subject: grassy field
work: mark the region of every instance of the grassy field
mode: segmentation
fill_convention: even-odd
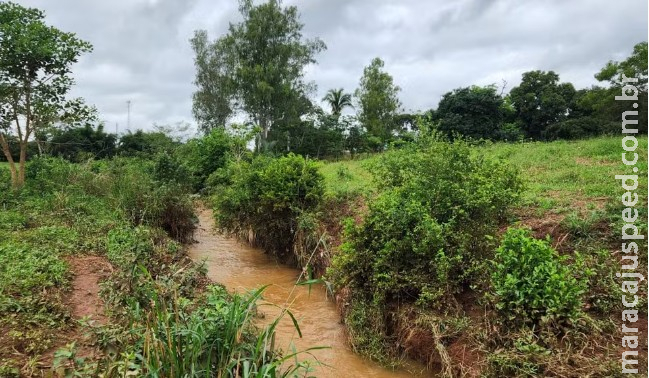
[[[617,174],[632,174],[630,169],[621,162],[621,137],[601,137],[587,140],[575,141],[559,141],[547,143],[540,142],[509,144],[499,143],[476,147],[476,151],[490,157],[505,160],[519,168],[526,184],[526,189],[523,203],[559,212],[567,211],[573,208],[589,209],[619,196],[622,192],[619,181],[614,179]],[[328,193],[338,193],[357,190],[370,191],[374,188],[367,162],[378,157],[378,155],[362,160],[351,160],[322,164],[320,171],[324,176]],[[640,156],[637,165],[639,172],[647,172],[647,140],[640,137],[637,151]],[[645,193],[647,189],[646,175],[641,175],[639,193]]]

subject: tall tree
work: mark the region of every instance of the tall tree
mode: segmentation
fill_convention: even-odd
[[[338,89],[330,89],[324,97],[323,99],[329,106],[331,110],[332,115],[339,116],[346,107],[353,107],[351,94],[344,93],[343,87]]]
[[[624,60],[620,62],[614,61],[609,61],[594,77],[601,82],[608,82],[609,86],[605,88],[596,87],[592,88],[584,98],[582,102],[590,105],[595,113],[602,121],[611,123],[619,121],[620,114],[628,109],[628,105],[621,101],[616,101],[615,96],[619,95],[622,86],[625,85],[622,80],[624,76],[637,79],[635,83],[631,82],[627,83],[634,85],[638,90],[638,103],[647,105],[648,57],[648,46],[647,42],[641,42],[634,46],[632,54]],[[647,125],[648,119],[648,111],[647,106],[640,106],[637,110],[640,125]],[[638,129],[646,132],[646,128]]]
[[[638,81],[635,85],[640,91],[647,92],[648,73],[648,44],[646,41],[636,44],[633,49],[633,53],[628,58],[621,62],[613,61],[609,61],[595,77],[598,81],[609,81],[613,87],[620,87],[624,85],[622,80],[624,75],[628,78],[636,78]]]
[[[454,133],[477,139],[498,139],[500,128],[503,122],[503,98],[498,94],[495,86],[489,86],[483,87],[473,86],[471,87],[460,88],[445,94],[442,98],[435,113],[435,117],[439,122],[438,128],[443,132],[450,135]]]
[[[546,129],[551,125],[565,120],[570,115],[570,106],[574,103],[575,89],[571,83],[560,83],[558,74],[552,71],[536,71],[524,72],[521,84],[511,90],[510,95],[519,122],[528,137],[535,139],[543,139]]]
[[[355,91],[355,95],[358,105],[359,112],[358,119],[374,139],[379,142],[379,146],[374,147],[380,147],[391,139],[392,132],[395,127],[394,118],[401,106],[398,96],[400,88],[394,84],[392,76],[388,73],[384,71],[384,62],[379,58],[374,58],[369,66],[365,67],[363,75],[360,81],[359,88]]]
[[[68,102],[65,97],[71,88],[74,82],[70,75],[72,66],[77,60],[81,53],[91,51],[92,45],[79,39],[72,33],[66,33],[45,24],[43,12],[37,9],[24,7],[13,2],[0,2],[0,145],[10,165],[13,187],[20,187],[24,184],[28,142],[33,135],[56,119],[70,117],[77,112],[77,102]],[[11,148],[8,142],[11,136],[18,137],[20,150],[18,165],[13,158]]]
[[[288,124],[297,122],[311,107],[308,95],[313,89],[313,85],[303,81],[304,70],[307,65],[315,62],[315,54],[325,49],[325,44],[318,39],[304,39],[302,33],[303,25],[299,20],[297,8],[293,6],[283,8],[279,0],[273,0],[257,5],[250,0],[241,0],[239,9],[244,19],[239,23],[230,25],[228,33],[214,42],[209,42],[205,31],[197,31],[191,41],[196,57],[196,84],[198,89],[194,96],[194,112],[204,131],[221,126],[234,114],[240,110],[261,128],[261,140],[266,142],[270,129],[281,123]]]

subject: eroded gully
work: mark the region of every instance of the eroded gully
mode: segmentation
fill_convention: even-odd
[[[311,288],[304,286],[294,286],[300,271],[276,262],[269,256],[261,251],[214,232],[212,213],[208,210],[202,210],[199,215],[199,228],[195,235],[196,243],[192,245],[189,252],[190,256],[197,261],[205,260],[209,278],[226,286],[229,290],[242,293],[269,284],[263,295],[264,301],[283,307],[288,307],[298,320],[303,335],[300,339],[288,315],[283,318],[277,328],[276,341],[283,350],[290,351],[290,343],[294,344],[298,351],[317,346],[326,346],[330,348],[311,351],[320,364],[312,375],[319,377],[373,377],[377,378],[412,377],[422,377],[426,375],[421,373],[421,367],[410,363],[407,368],[399,370],[387,369],[352,352],[346,341],[345,330],[341,323],[339,314],[333,301],[327,298],[325,290],[318,285]],[[262,303],[261,310],[267,319],[273,319],[282,311],[274,306],[267,306]],[[310,355],[303,354],[300,359],[314,359]]]

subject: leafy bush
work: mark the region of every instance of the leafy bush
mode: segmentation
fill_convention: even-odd
[[[110,188],[111,192],[110,197],[117,208],[124,212],[133,225],[147,225],[164,229],[172,237],[181,242],[189,242],[196,227],[193,205],[184,186],[172,180],[168,182],[155,180],[154,175],[164,180],[169,171],[162,172],[166,163],[159,161],[150,165],[140,160],[123,159],[115,161],[109,170],[111,178]]]
[[[565,139],[570,140],[579,139],[606,133],[605,126],[607,125],[602,125],[602,121],[592,117],[582,117],[580,118],[570,119],[550,125],[545,131],[545,138],[549,140]]]
[[[575,264],[569,264],[566,257],[559,256],[547,241],[532,238],[528,230],[512,228],[506,232],[499,248],[497,249],[491,277],[491,282],[496,300],[496,308],[505,319],[512,323],[533,325],[542,323],[549,324],[575,321],[579,317],[583,303],[581,299],[587,288],[584,277],[576,278],[575,272],[590,274],[588,269],[584,270],[579,255]]]
[[[510,207],[517,199],[521,189],[521,182],[516,171],[501,162],[488,160],[472,153],[466,144],[459,142],[454,143],[435,142],[420,150],[408,149],[389,152],[371,166],[380,194],[370,206],[370,211],[362,225],[348,228],[343,253],[334,260],[336,275],[344,278],[339,284],[352,283],[365,291],[383,296],[392,294],[396,297],[435,300],[442,292],[452,293],[458,291],[460,283],[467,279],[490,250],[489,240],[484,236],[491,235]]]
[[[0,211],[0,230],[5,230],[9,231],[21,229],[25,228],[27,224],[28,220],[25,215],[15,211]]]
[[[241,162],[231,169],[233,175],[231,183],[218,189],[214,198],[217,222],[220,228],[232,233],[247,234],[252,231],[255,237],[254,242],[265,250],[282,258],[290,258],[294,237],[297,230],[297,219],[302,212],[315,209],[320,202],[324,192],[323,178],[318,171],[316,164],[298,155],[291,154],[275,159],[259,155],[251,163]]]
[[[176,158],[170,155],[162,153],[157,155],[154,160],[154,164],[152,173],[154,180],[166,183],[174,183],[184,185],[190,184],[187,181],[190,176],[189,170]]]
[[[416,148],[408,148],[386,153],[370,166],[380,193],[369,206],[369,211],[361,225],[348,222],[340,252],[335,255],[328,274],[338,289],[346,287],[351,290],[352,303],[350,308],[355,310],[371,305],[375,312],[387,311],[389,303],[414,303],[422,307],[451,310],[458,305],[453,296],[478,281],[484,273],[484,261],[491,256],[493,246],[490,241],[500,223],[519,196],[521,183],[516,170],[501,162],[489,160],[475,154],[462,142],[448,143],[433,139]],[[385,312],[382,316],[362,317],[363,311],[351,311],[345,316],[352,336],[361,335],[351,341],[364,353],[375,354],[378,338],[388,336],[391,328]],[[362,333],[375,333],[370,337]],[[365,339],[370,345],[363,345]]]
[[[183,146],[178,151],[178,155],[183,158],[191,176],[195,191],[199,191],[205,188],[206,181],[209,176],[216,171],[226,166],[233,148],[246,143],[239,139],[229,135],[226,131],[220,128],[216,128],[207,135],[201,138],[193,139]]]

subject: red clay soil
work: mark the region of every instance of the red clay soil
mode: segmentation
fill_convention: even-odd
[[[99,283],[108,277],[112,271],[112,267],[106,258],[97,256],[77,256],[67,258],[73,277],[71,290],[65,296],[64,302],[68,307],[73,320],[71,327],[61,333],[57,343],[40,357],[38,366],[41,370],[41,375],[47,376],[52,373],[51,369],[55,351],[75,341],[77,357],[88,358],[92,361],[101,354],[84,336],[84,330],[73,322],[88,316],[95,325],[104,325],[109,321],[104,312],[104,304],[99,295],[100,289]]]
[[[76,319],[80,319],[84,317],[89,317],[97,323],[101,324],[105,324],[106,320],[104,313],[104,305],[99,295],[100,289],[99,282],[108,277],[112,269],[111,265],[104,257],[94,256],[83,256],[81,257],[74,257],[69,260],[70,267],[74,274],[71,293],[67,300],[71,311],[72,316]]]

